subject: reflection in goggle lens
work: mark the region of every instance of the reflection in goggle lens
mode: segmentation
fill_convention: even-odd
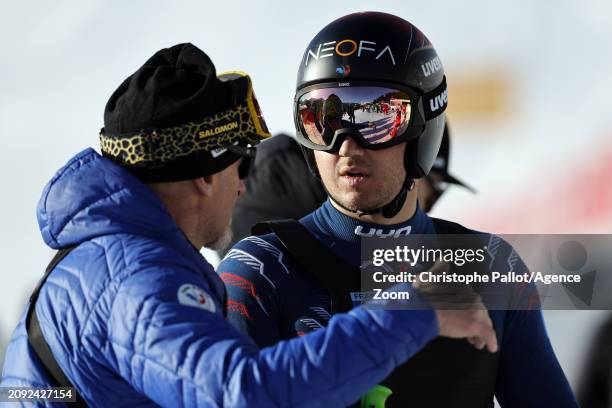
[[[387,142],[406,131],[411,115],[411,103],[410,96],[405,92],[385,87],[363,86],[362,87],[324,88],[313,90],[301,96],[298,101],[298,117],[302,130],[312,143],[323,146],[329,146],[332,142],[335,131],[342,129],[351,129],[359,131],[366,142],[370,144],[379,144]]]

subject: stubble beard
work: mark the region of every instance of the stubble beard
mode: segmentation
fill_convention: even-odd
[[[392,201],[401,190],[404,174],[400,175],[392,173],[384,180],[379,180],[374,187],[364,187],[364,189],[352,189],[343,184],[338,174],[333,182],[333,189],[326,187],[328,193],[334,201],[353,211],[366,211],[382,207]]]
[[[233,238],[233,234],[229,223],[228,225],[220,236],[213,241],[206,245],[207,248],[217,251],[225,251],[231,243]]]

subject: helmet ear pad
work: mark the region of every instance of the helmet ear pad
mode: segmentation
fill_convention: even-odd
[[[407,176],[406,180],[421,178],[428,175],[434,163],[438,153],[442,139],[445,120],[445,115],[441,115],[429,121],[428,121],[419,137],[417,137],[406,142],[405,161],[405,167]]]
[[[310,171],[312,175],[316,178],[320,180],[320,176],[316,163],[314,155],[314,150],[308,148],[300,144],[300,147],[305,160]]]

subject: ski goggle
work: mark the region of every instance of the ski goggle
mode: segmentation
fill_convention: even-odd
[[[440,85],[430,92],[424,93],[412,88],[388,83],[370,83],[366,82],[344,83],[325,83],[307,87],[297,93],[294,106],[294,117],[297,129],[297,137],[300,143],[310,149],[327,151],[337,150],[346,136],[351,136],[362,146],[369,149],[381,149],[418,137],[427,121],[443,113],[446,109],[448,97],[445,78]]]
[[[241,71],[232,71],[219,74],[218,77],[221,81],[228,81],[239,82],[241,79],[246,85],[246,92],[245,101],[248,108],[248,112],[250,120],[256,131],[256,135],[262,139],[271,137],[271,133],[269,131],[261,110],[253,88],[252,82],[249,75]]]
[[[254,93],[250,77],[244,72],[228,72],[217,76],[222,81],[229,81],[234,89],[234,94],[240,95],[234,106],[224,111],[187,123],[167,128],[145,129],[135,133],[110,135],[103,129],[99,132],[102,153],[128,165],[154,168],[182,157],[198,154],[203,151],[211,153],[215,157],[217,151],[232,145],[257,145],[261,140],[271,136]]]

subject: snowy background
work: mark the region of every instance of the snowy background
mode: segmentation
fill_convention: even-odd
[[[611,23],[612,3],[603,1],[518,1],[501,3],[482,0],[460,2],[448,0],[433,1],[339,2],[318,1],[298,2],[221,2],[185,1],[172,4],[160,1],[60,1],[33,1],[4,3],[0,17],[0,139],[3,192],[0,202],[0,260],[0,357],[30,293],[53,253],[42,243],[35,217],[36,202],[45,183],[68,158],[87,146],[96,146],[104,105],[114,89],[158,49],[182,42],[192,42],[209,54],[220,71],[240,69],[250,73],[269,126],[274,133],[293,131],[292,102],[297,68],[308,41],[320,29],[335,18],[355,11],[374,10],[391,12],[407,19],[423,30],[435,46],[444,65],[449,84],[449,116],[453,132],[452,171],[480,191],[477,196],[454,187],[436,208],[434,215],[453,219],[474,228],[507,233],[607,233],[612,228],[612,119],[609,98],[612,82]],[[607,312],[556,312],[546,312],[549,334],[569,379],[575,386],[592,333]]]

